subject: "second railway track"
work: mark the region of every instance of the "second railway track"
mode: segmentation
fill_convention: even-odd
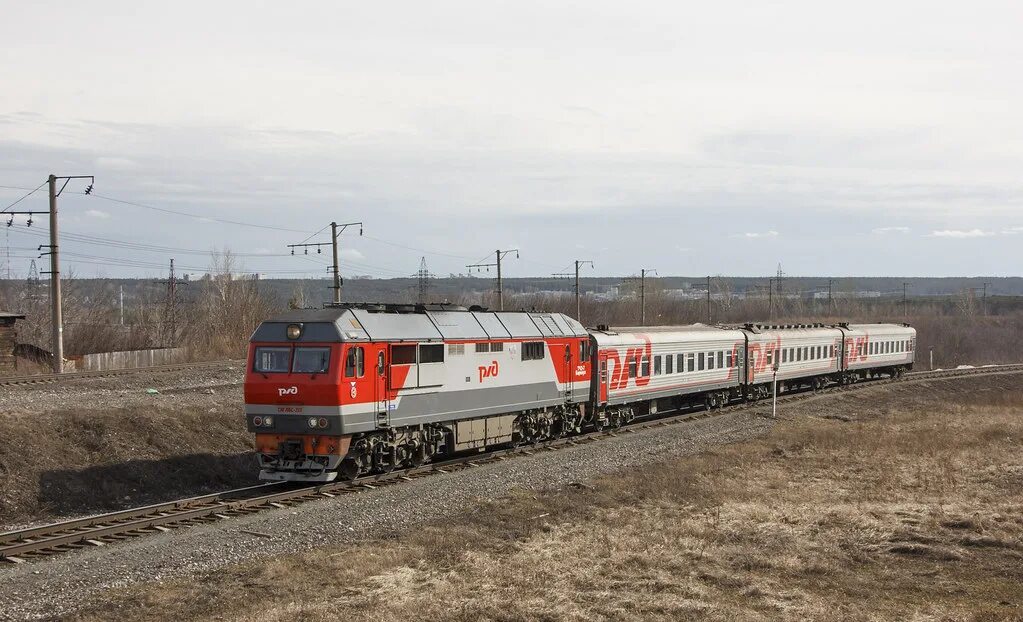
[[[276,483],[253,486],[23,529],[0,534],[0,559],[14,564],[89,547],[102,546],[126,539],[165,532],[172,529],[228,519],[269,509],[282,508],[312,500],[339,496],[459,469],[472,468],[518,455],[523,455],[598,442],[606,438],[654,427],[671,425],[759,405],[755,402],[734,404],[715,410],[689,411],[640,420],[619,429],[589,432],[534,445],[501,448],[481,454],[466,455],[420,467],[362,477],[353,481],[341,481],[315,485]],[[812,399],[828,393],[854,390],[897,382],[903,384],[937,379],[1023,372],[1023,364],[912,372],[901,380],[875,380],[842,387],[834,386],[817,393],[805,391],[779,395],[778,402],[783,403]]]
[[[244,366],[244,361],[236,360],[221,360],[204,362],[182,363],[113,370],[70,372],[61,374],[43,374],[0,377],[0,386],[13,386],[47,384],[54,384],[84,379],[103,378],[148,373],[164,373],[188,370],[234,365]]]

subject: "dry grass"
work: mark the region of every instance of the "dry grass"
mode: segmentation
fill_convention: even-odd
[[[257,468],[252,450],[252,437],[239,423],[239,416],[233,408],[151,408],[88,409],[52,411],[42,414],[4,413],[0,420],[0,524],[111,510],[254,483]]]
[[[935,391],[908,410],[875,409],[857,419],[850,399],[842,401],[853,419],[802,417],[780,424],[769,437],[653,466],[617,478],[541,493],[523,491],[422,530],[341,550],[326,550],[231,568],[208,577],[133,588],[107,597],[81,616],[85,620],[192,618],[286,620],[383,619],[477,620],[708,619],[983,620],[1020,619],[1023,605],[1023,396],[991,390],[971,396]]]

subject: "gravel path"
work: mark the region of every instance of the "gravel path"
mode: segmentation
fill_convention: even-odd
[[[36,414],[71,408],[109,408],[113,403],[119,408],[129,408],[143,404],[157,404],[168,407],[203,405],[212,402],[229,400],[236,404],[241,402],[244,364],[240,361],[229,361],[219,365],[172,371],[146,371],[102,378],[73,378],[56,383],[7,386],[0,389],[0,415],[24,413]],[[156,389],[157,394],[146,393],[148,389]]]
[[[323,546],[340,545],[377,534],[402,530],[460,511],[480,500],[501,496],[516,487],[539,488],[555,487],[669,457],[696,452],[710,445],[740,441],[764,433],[773,422],[748,409],[672,427],[651,429],[607,439],[599,443],[539,453],[370,491],[307,503],[299,506],[143,538],[32,563],[0,569],[0,619],[35,619],[69,613],[96,592],[141,581],[155,581],[184,573],[201,572],[261,556],[277,556]],[[272,534],[269,539],[242,533],[242,529]]]

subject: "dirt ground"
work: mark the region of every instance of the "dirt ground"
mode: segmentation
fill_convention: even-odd
[[[62,383],[0,388],[0,519],[0,527],[84,513],[94,513],[254,483],[258,471],[252,452],[252,439],[243,426],[241,372],[237,364],[227,363],[221,366],[191,370],[75,380]]]
[[[517,493],[482,504],[421,529],[372,540],[345,550],[324,550],[229,568],[204,576],[136,586],[104,595],[77,617],[83,620],[200,618],[234,620],[428,619],[433,620],[640,620],[655,619],[774,620],[1023,620],[1023,393],[1016,375],[869,389],[798,406],[765,437],[556,490]]]

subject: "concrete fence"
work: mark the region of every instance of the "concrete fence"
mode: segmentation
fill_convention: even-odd
[[[164,348],[158,349],[123,351],[90,354],[75,358],[77,371],[100,371],[135,368],[177,363],[183,361],[187,356],[187,348]]]

